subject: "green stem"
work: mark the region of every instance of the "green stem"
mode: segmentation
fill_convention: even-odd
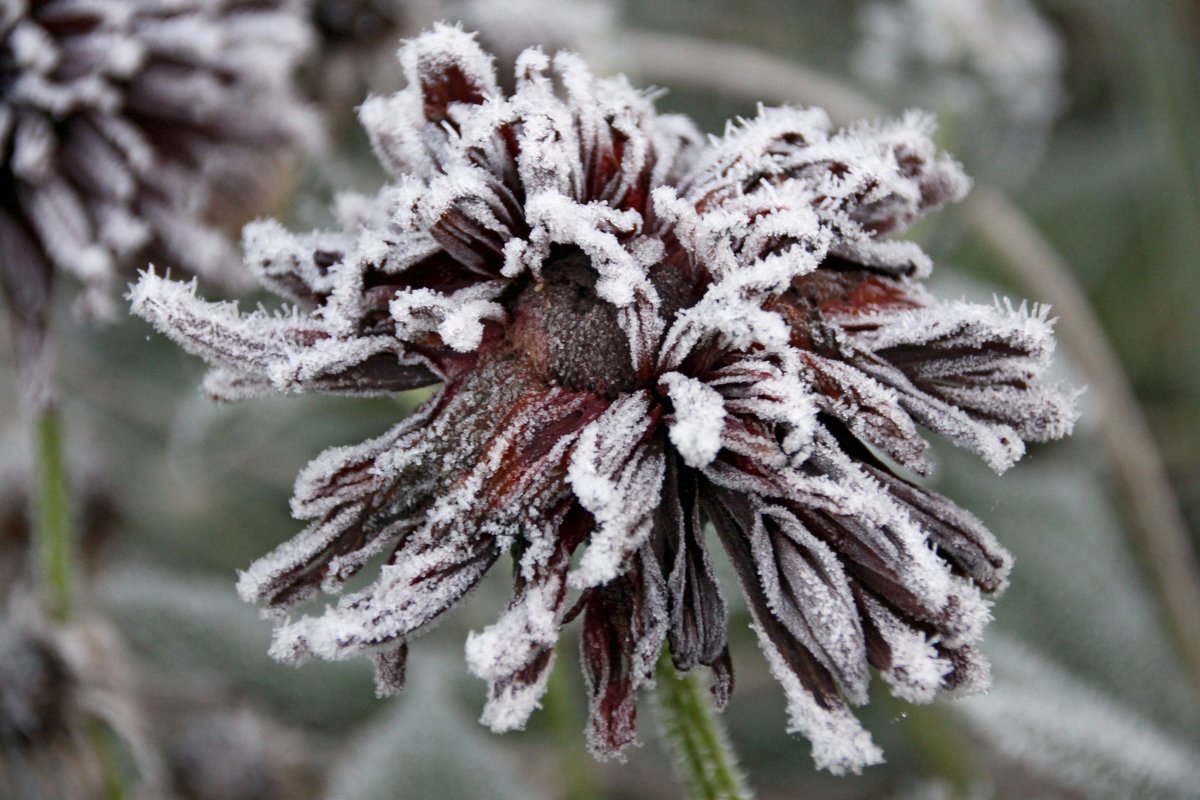
[[[48,611],[56,620],[65,621],[71,614],[75,543],[72,530],[66,472],[63,453],[61,422],[57,409],[52,406],[45,406],[36,411],[35,422],[36,486],[33,499],[33,533],[38,564],[38,575]]]
[[[38,562],[38,577],[48,613],[61,624],[72,616],[76,547],[70,507],[70,496],[63,447],[62,420],[54,404],[46,404],[37,410],[35,417],[36,489],[33,500],[33,533]],[[124,776],[109,733],[99,721],[92,721],[90,733],[104,783],[104,800],[124,800],[127,795],[124,786]]]
[[[694,675],[679,675],[674,668],[668,651],[665,647],[657,665],[656,690],[657,708],[664,739],[674,759],[676,771],[693,800],[747,800],[752,796],[737,766],[737,759],[723,726],[714,713],[709,693]]]

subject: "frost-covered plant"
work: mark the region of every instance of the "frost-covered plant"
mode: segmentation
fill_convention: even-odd
[[[860,16],[861,40],[852,62],[858,74],[889,96],[954,115],[958,123],[967,129],[961,139],[998,177],[1012,181],[1014,168],[1021,175],[1037,164],[1049,132],[1065,105],[1062,75],[1065,49],[1056,32],[1027,0],[886,0],[867,5]]]
[[[271,154],[315,139],[315,117],[292,90],[291,71],[310,43],[309,28],[298,6],[290,0],[183,0],[167,3],[143,0],[0,0],[0,176],[0,281],[24,348],[36,348],[43,331],[51,287],[60,273],[81,282],[83,304],[93,312],[105,313],[121,267],[145,264],[145,256],[158,255],[205,278],[233,284],[244,274],[236,252],[216,223],[230,224],[226,210],[259,191]]]
[[[419,411],[376,440],[323,453],[298,478],[292,511],[313,524],[240,575],[239,592],[280,615],[272,651],[280,659],[374,657],[381,692],[402,687],[407,642],[437,622],[506,552],[514,558],[514,594],[498,622],[467,640],[468,666],[490,685],[483,721],[499,732],[522,727],[544,694],[561,626],[583,615],[583,661],[591,696],[590,744],[601,755],[635,742],[636,691],[649,682],[664,640],[678,670],[711,666],[721,704],[732,686],[726,607],[707,544],[709,524],[735,567],[770,668],[786,690],[792,727],[812,740],[817,764],[840,774],[879,761],[882,755],[848,709],[866,701],[872,666],[901,698],[928,703],[939,690],[976,691],[988,685],[988,665],[975,647],[1009,568],[1009,556],[973,516],[903,476],[932,469],[918,424],[976,451],[999,472],[1021,457],[1024,442],[1064,436],[1075,418],[1070,396],[1037,383],[1054,349],[1050,323],[1042,310],[938,301],[921,288],[932,264],[915,243],[884,239],[969,188],[957,163],[936,154],[923,116],[834,132],[822,111],[769,108],[706,142],[683,117],[662,115],[622,78],[595,79],[575,55],[528,50],[518,59],[512,96],[499,92],[491,58],[463,31],[443,26],[408,43],[400,53],[408,88],[364,103],[360,116],[393,180],[373,198],[342,198],[342,229],[294,235],[269,220],[246,229],[246,259],[264,285],[297,305],[276,314],[201,301],[191,286],[146,273],[130,293],[134,311],[214,366],[205,388],[226,401],[277,391],[377,395],[441,382],[442,387]],[[377,554],[386,560],[374,581],[316,617],[288,614],[321,591],[333,594]]]

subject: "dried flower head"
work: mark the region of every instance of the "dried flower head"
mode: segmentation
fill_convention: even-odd
[[[710,523],[736,570],[769,665],[787,692],[792,728],[812,739],[816,763],[835,772],[856,770],[882,757],[847,707],[865,701],[872,666],[901,698],[926,703],[941,689],[975,690],[987,685],[988,669],[976,647],[1010,558],[976,518],[902,476],[931,469],[918,424],[974,450],[999,471],[1021,457],[1024,441],[1062,437],[1075,419],[1070,397],[1037,383],[1054,346],[1045,312],[935,300],[920,286],[931,262],[914,243],[883,238],[968,189],[958,165],[936,154],[924,116],[834,133],[820,110],[766,109],[706,143],[686,118],[655,114],[650,99],[619,78],[595,79],[574,55],[527,50],[518,60],[514,93],[499,93],[491,59],[462,31],[441,26],[402,48],[407,89],[363,104],[361,117],[394,181],[374,197],[342,200],[343,229],[294,236],[270,221],[246,229],[247,260],[265,286],[298,304],[294,311],[241,315],[233,305],[205,303],[189,286],[146,273],[130,294],[134,311],[214,366],[205,386],[217,398],[236,399],[274,391],[376,395],[439,382],[444,385],[419,411],[376,440],[323,453],[298,478],[292,511],[313,524],[241,574],[240,593],[281,613],[272,653],[285,660],[374,656],[381,690],[400,688],[408,640],[435,624],[505,552],[514,557],[514,596],[499,621],[466,642],[468,666],[490,685],[483,721],[499,731],[522,727],[544,692],[561,626],[583,614],[583,660],[591,694],[590,744],[601,755],[635,741],[636,690],[649,681],[664,639],[678,669],[712,666],[722,703],[732,685],[725,606],[704,532]],[[336,593],[372,556],[386,558],[374,582],[315,617],[286,614],[317,592]]]
[[[23,339],[40,339],[54,275],[65,272],[83,284],[85,306],[103,313],[120,268],[154,252],[202,277],[231,282],[243,274],[237,255],[216,223],[247,196],[261,192],[267,154],[314,140],[315,118],[292,91],[291,71],[311,38],[303,15],[291,0],[183,0],[167,3],[144,0],[0,0],[0,245],[0,274],[4,295]]]

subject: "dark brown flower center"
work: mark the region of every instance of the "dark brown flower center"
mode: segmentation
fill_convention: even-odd
[[[618,310],[614,305],[598,297],[595,290],[596,272],[587,256],[574,248],[554,254],[543,267],[541,280],[532,282],[519,296],[515,304],[516,320],[512,339],[514,344],[531,362],[535,372],[546,380],[576,391],[592,391],[612,396],[632,390],[637,384],[637,376],[632,362],[628,340],[618,321]]]

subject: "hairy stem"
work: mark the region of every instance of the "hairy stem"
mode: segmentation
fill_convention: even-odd
[[[1195,678],[1200,680],[1200,567],[1160,454],[1124,372],[1083,291],[1069,269],[1032,224],[997,189],[977,184],[967,209],[972,233],[992,251],[1001,267],[1037,299],[1052,306],[1058,318],[1058,334],[1079,365],[1092,392],[1103,406],[1100,426],[1108,457],[1133,514],[1135,535],[1181,653]],[[707,88],[752,100],[821,105],[839,125],[883,116],[888,110],[845,83],[786,59],[762,54],[740,45],[649,32],[623,34],[632,68],[649,80]]]
[[[665,647],[658,663],[655,689],[656,705],[664,740],[673,757],[676,771],[693,800],[745,800],[752,796],[737,766],[737,759],[723,726],[715,714],[709,694],[695,675],[680,675],[675,670],[668,651]]]
[[[48,405],[37,410],[33,416],[36,466],[36,487],[33,493],[33,533],[36,551],[40,586],[50,616],[64,622],[71,614],[74,574],[74,555],[75,543],[72,530],[66,471],[64,462],[61,419],[56,407]]]

